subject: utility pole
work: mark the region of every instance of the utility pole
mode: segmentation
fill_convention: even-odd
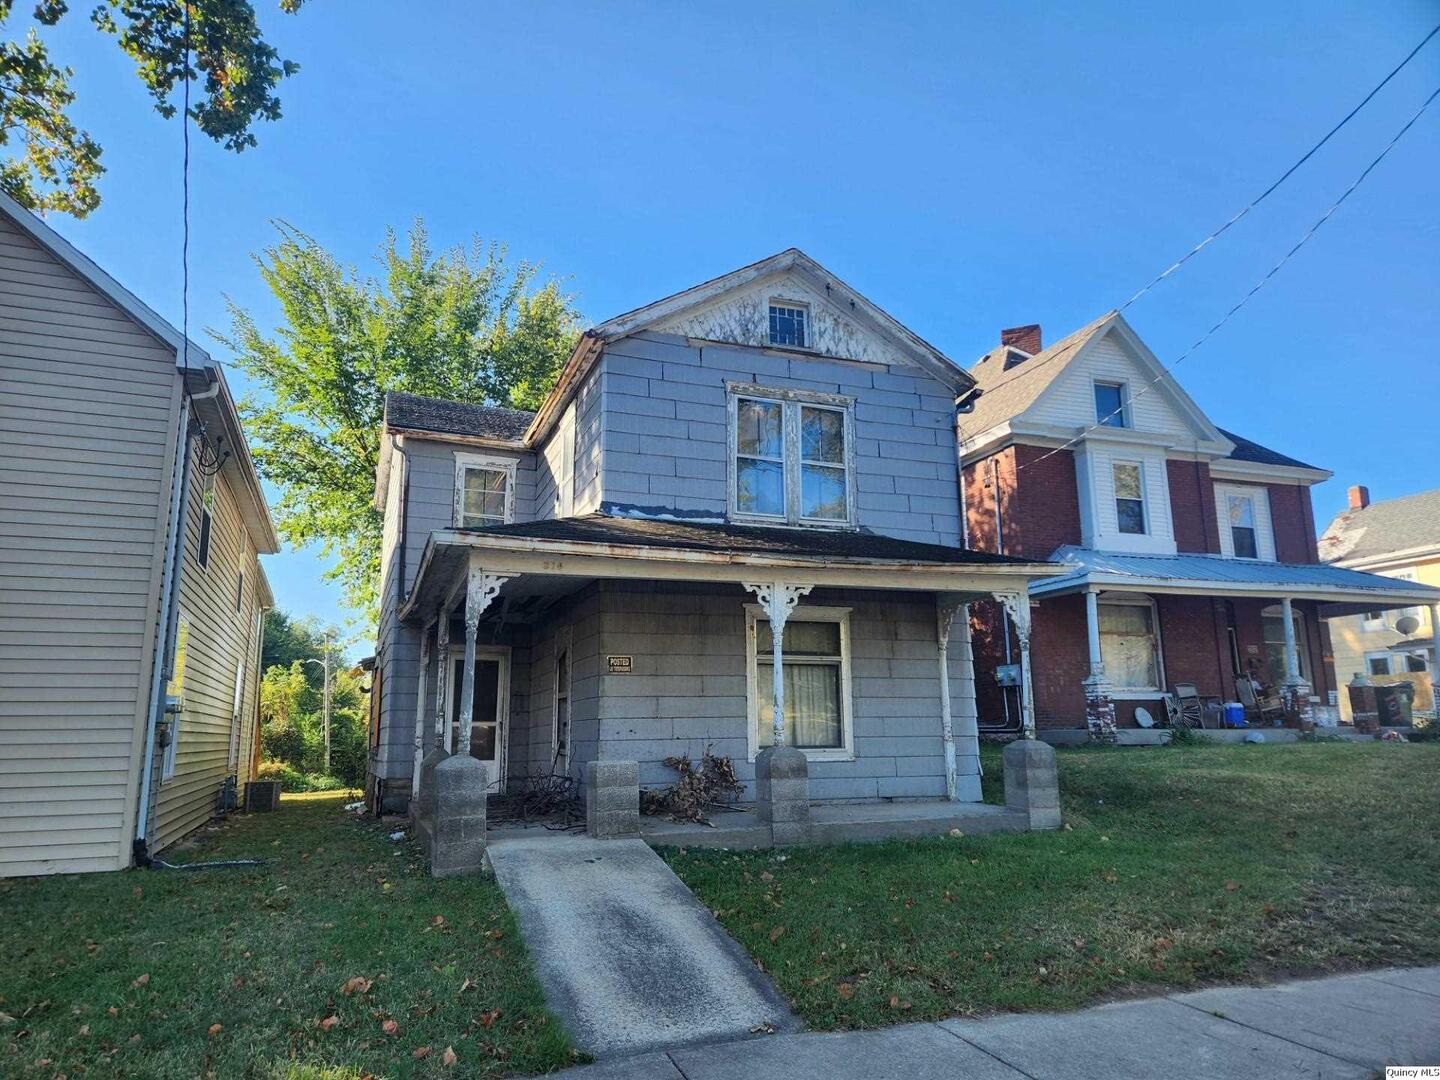
[[[328,775],[330,770],[331,756],[331,712],[332,686],[331,669],[332,665],[331,650],[331,640],[334,630],[327,630],[325,634],[325,645],[322,659],[309,658],[306,662],[320,664],[324,672],[323,695],[323,732],[324,754],[324,772]]]

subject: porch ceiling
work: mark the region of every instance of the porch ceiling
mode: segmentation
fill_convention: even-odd
[[[1030,593],[1038,598],[1083,592],[1093,589],[1161,594],[1300,599],[1320,602],[1322,618],[1440,603],[1440,588],[1325,564],[1293,564],[1229,558],[1204,554],[1151,555],[1062,547],[1053,555],[1062,564],[1062,574],[1034,583]]]
[[[453,606],[472,565],[488,574],[517,575],[501,587],[500,597],[558,595],[571,591],[582,581],[601,579],[735,583],[778,580],[821,586],[945,593],[958,600],[1025,591],[1029,581],[1064,572],[1059,566],[872,535],[666,522],[631,522],[596,517],[476,530],[437,530],[428,538],[415,585],[399,613],[402,620],[427,622],[444,606]]]

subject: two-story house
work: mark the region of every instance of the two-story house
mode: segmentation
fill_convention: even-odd
[[[375,498],[384,513],[382,615],[377,647],[378,740],[371,767],[377,800],[396,810],[420,792],[431,741],[482,760],[495,790],[548,772],[579,776],[586,761],[635,761],[644,787],[674,781],[666,757],[728,755],[753,798],[757,755],[775,743],[803,750],[814,800],[980,799],[974,687],[964,603],[998,595],[1025,620],[1027,581],[1055,571],[1033,559],[965,550],[957,469],[956,405],[974,386],[964,370],[801,252],[793,249],[602,323],[584,334],[537,414],[393,394],[388,399]]]
[[[244,798],[258,750],[259,651],[263,612],[274,604],[257,556],[279,550],[277,539],[221,366],[36,216],[0,192],[0,876],[120,869],[149,857]]]
[[[1165,722],[1164,693],[1190,683],[1200,695],[1237,702],[1240,676],[1277,691],[1296,720],[1327,704],[1336,679],[1325,651],[1324,617],[1433,602],[1436,589],[1318,563],[1310,488],[1332,474],[1215,426],[1120,315],[1112,312],[1046,348],[1036,324],[1003,331],[1000,345],[971,368],[979,398],[961,419],[967,520],[972,548],[1063,563],[1067,572],[1032,586],[1035,716],[1040,727],[1105,740],[1147,716]],[[976,608],[976,643],[987,669],[1011,658],[1015,638],[1006,613],[983,605]],[[1020,707],[1014,691],[984,678],[980,684],[982,728],[1014,728]]]
[[[1358,484],[1348,489],[1348,507],[1329,524],[1319,541],[1320,559],[1338,566],[1364,570],[1401,580],[1440,587],[1440,489],[1373,503],[1368,488]],[[1373,610],[1329,620],[1337,676],[1343,685],[1357,675],[1381,685],[1405,681],[1415,687],[1414,710],[1435,716],[1436,707],[1435,686],[1440,682],[1440,655],[1436,648],[1436,628],[1440,623],[1440,607],[1432,602],[1401,610]],[[1353,722],[1350,697],[1343,689],[1339,697],[1342,722]]]

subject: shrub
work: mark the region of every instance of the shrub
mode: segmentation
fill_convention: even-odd
[[[280,780],[284,792],[294,793],[345,790],[356,786],[341,778],[317,772],[303,773],[286,762],[270,760],[261,762],[257,770],[257,779],[266,780]]]

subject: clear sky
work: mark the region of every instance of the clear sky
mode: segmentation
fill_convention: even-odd
[[[259,129],[260,147],[237,156],[197,141],[192,174],[192,337],[226,324],[226,294],[270,322],[275,312],[249,257],[274,237],[270,219],[289,220],[365,271],[384,230],[423,215],[437,245],[496,238],[566,280],[587,319],[598,321],[792,245],[798,246],[964,364],[995,344],[1000,327],[1040,321],[1050,342],[1114,306],[1246,203],[1345,113],[1440,19],[1435,0],[1375,0],[1347,5],[1212,3],[1182,11],[1146,4],[558,3],[491,4],[310,0],[295,18],[256,0],[269,38],[303,70],[283,87],[284,120]],[[1336,473],[1314,493],[1320,527],[1344,504],[1346,485],[1365,482],[1380,500],[1440,485],[1440,107],[1435,107],[1270,287],[1175,374],[1217,423]],[[52,218],[59,230],[165,316],[179,323],[179,127],[154,113],[126,57],[88,27],[82,4],[50,39],[59,58],[76,66],[77,115],[105,147],[104,206],[86,222]],[[1177,355],[1280,258],[1440,82],[1440,37],[1269,202],[1126,315],[1164,362]],[[266,565],[282,608],[335,621],[345,616],[312,551],[272,556]]]

